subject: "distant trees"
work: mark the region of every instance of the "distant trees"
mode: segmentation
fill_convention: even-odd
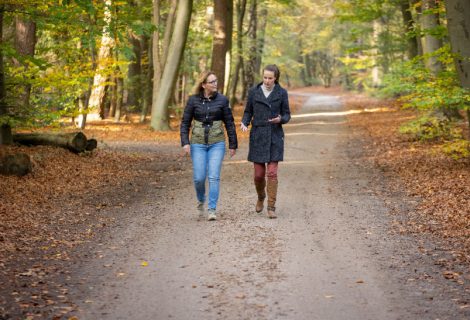
[[[92,114],[119,121],[124,114],[137,114],[138,120],[144,122],[150,112],[150,126],[157,131],[171,129],[172,117],[179,117],[198,73],[208,69],[215,70],[219,80],[219,90],[229,96],[232,106],[245,98],[247,89],[260,80],[261,65],[275,63],[281,68],[285,85],[295,86],[321,84],[325,86],[340,84],[350,89],[365,90],[380,90],[384,93],[397,96],[406,96],[410,105],[427,110],[468,110],[469,43],[468,38],[468,0],[395,0],[391,1],[369,0],[295,0],[158,0],[100,1],[86,0],[57,2],[53,0],[16,0],[0,4],[0,14],[2,43],[0,50],[0,141],[7,142],[10,128],[48,125],[68,117],[83,127]]]

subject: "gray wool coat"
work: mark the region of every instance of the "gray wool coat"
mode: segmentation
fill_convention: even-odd
[[[249,146],[248,161],[260,163],[266,163],[276,161],[283,161],[284,151],[284,134],[282,125],[288,122],[291,118],[287,91],[278,84],[276,84],[268,98],[265,97],[261,87],[262,82],[249,90],[248,97],[243,117],[241,122],[248,127],[251,123]],[[279,115],[281,116],[281,123],[277,124],[268,123],[268,119],[274,118]]]

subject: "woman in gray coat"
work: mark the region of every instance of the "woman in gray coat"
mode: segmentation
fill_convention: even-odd
[[[278,184],[278,178],[277,174],[279,161],[283,161],[284,149],[284,134],[282,126],[290,120],[290,112],[287,91],[279,85],[280,70],[276,65],[267,65],[263,70],[263,82],[250,89],[241,125],[241,131],[247,131],[250,124],[252,125],[250,132],[248,160],[254,163],[254,182],[258,197],[255,209],[257,213],[264,209],[264,202],[267,192],[268,200],[267,214],[269,218],[276,218],[275,207]]]

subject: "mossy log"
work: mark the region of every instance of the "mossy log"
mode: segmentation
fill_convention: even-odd
[[[18,133],[13,135],[13,141],[23,145],[47,145],[60,147],[65,148],[73,152],[78,153],[82,152],[87,150],[87,139],[85,135],[81,132],[74,132],[72,133]]]
[[[6,175],[10,175],[23,176],[32,171],[32,166],[30,158],[27,154],[21,153],[17,154],[7,155],[0,158],[0,174]]]

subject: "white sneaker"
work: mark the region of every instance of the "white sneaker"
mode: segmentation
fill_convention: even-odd
[[[208,221],[212,221],[216,220],[216,215],[215,210],[208,210],[209,214],[208,212]]]

